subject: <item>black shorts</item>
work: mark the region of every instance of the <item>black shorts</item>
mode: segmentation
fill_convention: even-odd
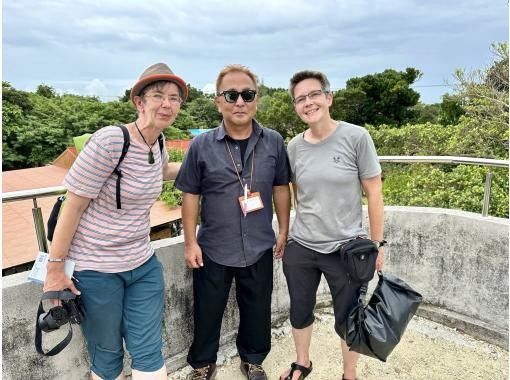
[[[316,293],[323,273],[331,291],[335,318],[335,330],[343,339],[342,326],[348,313],[357,302],[361,283],[354,283],[348,279],[344,264],[337,253],[324,254],[305,247],[294,241],[290,241],[287,245],[283,259],[283,269],[287,282],[290,298],[290,321],[293,328],[300,329],[310,326],[314,320],[314,309],[316,302]]]

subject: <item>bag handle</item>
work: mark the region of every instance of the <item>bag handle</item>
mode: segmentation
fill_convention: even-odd
[[[364,302],[368,289],[368,283],[370,282],[366,282],[361,285],[360,290],[359,301],[360,301]],[[383,273],[380,269],[377,273],[379,277],[379,283],[382,282],[383,278]]]

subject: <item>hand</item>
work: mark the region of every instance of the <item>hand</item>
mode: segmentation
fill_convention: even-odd
[[[81,293],[75,286],[72,280],[65,274],[64,269],[64,263],[48,263],[47,268],[47,272],[43,289],[43,292],[54,291],[61,291],[65,289],[69,289],[72,293],[76,295],[80,295]],[[54,306],[60,305],[60,300],[56,299],[52,299],[51,302]]]
[[[279,233],[277,237],[276,244],[274,250],[274,257],[280,260],[283,256],[287,241],[287,234],[285,233]]]
[[[196,268],[203,267],[202,252],[200,246],[195,241],[193,244],[189,245],[185,245],[185,261],[188,268]]]
[[[381,271],[383,267],[384,263],[384,248],[380,247],[379,250],[379,252],[376,261],[376,271]]]

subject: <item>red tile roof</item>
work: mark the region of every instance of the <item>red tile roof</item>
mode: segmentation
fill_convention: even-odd
[[[3,269],[28,262],[33,261],[37,255],[38,247],[32,215],[33,200],[25,200],[2,204],[2,230],[3,246],[2,265]],[[3,192],[7,192],[42,188],[62,185],[67,169],[53,165],[43,167],[2,172],[2,180]],[[152,208],[150,220],[151,228],[181,218],[181,207],[172,209],[163,202],[157,201]],[[55,196],[36,199],[41,210],[45,224],[56,198]]]
[[[173,149],[187,151],[192,140],[166,140],[166,145],[167,149]]]

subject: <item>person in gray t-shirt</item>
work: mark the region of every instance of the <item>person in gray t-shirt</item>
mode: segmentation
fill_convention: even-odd
[[[383,265],[383,209],[381,171],[374,144],[368,132],[362,127],[332,119],[329,110],[333,100],[329,82],[324,74],[314,71],[300,71],[291,78],[289,90],[298,116],[307,124],[308,129],[291,140],[287,146],[291,170],[293,190],[296,202],[296,214],[283,260],[283,269],[286,277],[291,302],[290,319],[296,348],[297,360],[279,378],[286,380],[304,379],[313,369],[309,356],[309,348],[314,318],[313,311],[315,305],[317,288],[323,273],[332,293],[335,318],[335,331],[343,338],[342,326],[349,311],[355,304],[362,284],[349,280],[343,263],[335,253],[344,242],[360,236],[366,236],[362,227],[362,189],[367,198],[371,237],[379,248],[375,269],[381,270]],[[342,379],[355,380],[359,354],[349,350],[342,338],[343,374]]]

